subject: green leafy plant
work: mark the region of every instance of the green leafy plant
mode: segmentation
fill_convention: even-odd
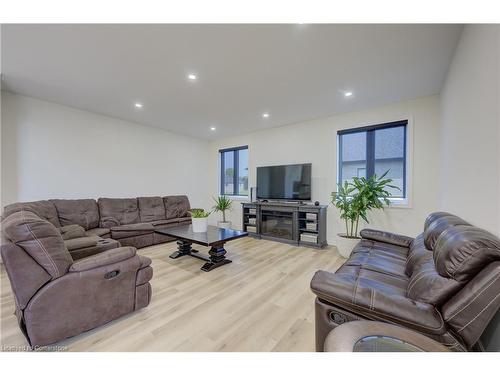
[[[231,209],[232,202],[228,197],[224,196],[220,196],[216,198],[213,198],[216,204],[213,207],[216,212],[222,212],[223,220],[224,224],[226,221],[226,217],[225,215],[226,211]]]
[[[197,208],[195,208],[188,211],[191,213],[192,218],[207,218],[211,213],[211,211],[208,212],[203,209]]]
[[[346,231],[345,237],[352,238],[358,238],[358,228],[360,218],[367,223],[369,222],[367,215],[369,211],[376,209],[382,209],[386,206],[390,205],[390,199],[391,193],[385,189],[390,188],[401,190],[392,184],[393,180],[389,178],[385,178],[389,170],[381,176],[374,175],[368,178],[362,177],[354,177],[352,182],[345,181],[344,184],[338,184],[338,190],[331,193],[331,201],[340,211],[340,218],[345,221]]]

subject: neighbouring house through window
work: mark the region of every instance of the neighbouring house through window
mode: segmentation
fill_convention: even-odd
[[[389,189],[393,198],[407,198],[407,132],[408,120],[338,131],[338,145],[339,149],[338,166],[338,182],[350,181],[355,177],[369,177],[375,174],[379,176],[388,171],[387,177],[393,179],[393,184],[400,189]]]

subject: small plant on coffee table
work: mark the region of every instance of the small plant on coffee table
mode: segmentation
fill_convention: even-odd
[[[211,211],[208,211],[208,212],[203,209],[197,208],[195,208],[188,211],[191,213],[192,218],[207,218],[211,213]]]

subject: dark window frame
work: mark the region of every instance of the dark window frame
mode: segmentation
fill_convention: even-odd
[[[239,179],[239,151],[244,150],[248,150],[248,145],[243,146],[221,149],[219,150],[220,170],[220,195],[236,196],[241,197],[247,197],[249,193],[245,194],[240,194],[238,181]],[[225,173],[225,164],[224,155],[229,152],[233,153],[233,194],[228,194],[224,191]]]
[[[343,151],[343,143],[341,137],[342,135],[366,132],[366,176],[369,177],[373,175],[375,170],[375,165],[378,160],[388,160],[390,159],[403,161],[403,182],[402,197],[392,197],[399,199],[408,199],[407,193],[408,191],[407,185],[408,181],[407,174],[407,167],[408,157],[407,153],[408,133],[408,120],[401,120],[392,122],[343,130],[337,131],[338,143],[338,183],[342,183],[342,167],[344,163],[342,159]],[[395,127],[404,127],[403,157],[399,158],[395,158],[375,159],[375,131],[385,129],[393,128]],[[348,161],[347,163],[356,161]]]

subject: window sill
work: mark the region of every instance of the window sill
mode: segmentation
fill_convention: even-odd
[[[250,201],[250,197],[248,196],[238,196],[226,195],[224,196],[232,200],[243,201]]]
[[[389,207],[386,208],[390,208],[403,209],[406,208],[412,208],[411,206],[408,198],[389,198],[389,200],[391,203]]]

